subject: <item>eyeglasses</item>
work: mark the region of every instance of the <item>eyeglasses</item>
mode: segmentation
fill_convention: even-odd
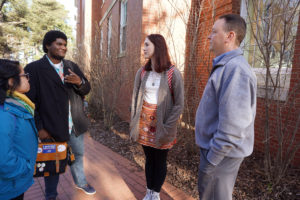
[[[29,73],[24,73],[26,74],[22,74],[18,75],[21,77],[25,77],[28,81],[29,79]]]

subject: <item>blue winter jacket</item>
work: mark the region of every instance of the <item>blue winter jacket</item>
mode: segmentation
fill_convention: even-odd
[[[38,142],[37,130],[36,130],[33,116],[18,102],[12,98],[7,98],[4,104],[0,106],[0,199],[3,200],[11,199],[20,195],[26,191],[33,183],[33,175],[37,152]]]

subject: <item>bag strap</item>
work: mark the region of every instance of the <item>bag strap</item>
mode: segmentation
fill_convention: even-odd
[[[51,142],[55,143],[56,142],[54,138],[50,136],[51,137],[44,140],[44,141],[40,140],[39,136],[38,138],[38,142],[39,144],[42,143],[46,142],[47,143],[51,143]],[[45,141],[45,140],[46,140],[47,141]]]
[[[173,64],[167,71],[167,74],[168,84],[171,94],[173,102],[173,103],[175,102],[174,97],[173,89],[172,86],[172,82],[173,74],[175,67]],[[143,67],[141,73],[141,79],[142,81],[144,77],[146,72],[145,67]]]
[[[144,77],[146,72],[145,67],[142,67],[141,78],[142,81]]]
[[[64,58],[63,62],[64,66],[69,67],[74,73],[74,68],[71,62],[72,61],[66,60]]]
[[[58,154],[56,154],[55,157],[55,163],[56,169],[56,173],[59,173],[60,166]],[[57,146],[55,147],[57,148]],[[57,150],[58,149],[56,149],[56,150]]]
[[[173,74],[175,67],[173,64],[168,70],[167,73],[168,79],[168,83],[171,93],[173,100],[174,103],[174,95],[172,86],[172,82]]]

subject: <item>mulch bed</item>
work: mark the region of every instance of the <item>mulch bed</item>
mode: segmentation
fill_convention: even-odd
[[[235,200],[293,200],[300,199],[300,169],[289,169],[286,176],[282,180],[278,186],[277,186],[271,191],[270,186],[264,174],[261,153],[254,152],[251,156],[245,159],[240,168],[233,196]],[[199,155],[198,148],[195,144],[193,132],[182,129],[178,138],[178,142],[170,151],[168,157],[168,168],[167,181],[173,185],[181,189],[194,197],[198,198],[197,189],[197,179],[199,159]],[[91,120],[90,131],[92,138],[135,163],[139,167],[144,168],[144,156],[143,151],[140,145],[129,140],[129,125],[125,122],[119,122],[111,130],[105,131],[102,120]]]

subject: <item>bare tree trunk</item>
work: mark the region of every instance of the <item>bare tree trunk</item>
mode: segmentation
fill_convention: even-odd
[[[4,5],[7,1],[8,0],[0,0],[0,15],[2,11],[2,9]]]
[[[264,116],[264,170],[271,187],[275,187],[284,176],[294,157],[296,152],[300,149],[300,141],[295,138],[299,134],[300,118],[300,109],[294,107],[295,103],[299,97],[299,91],[300,81],[289,90],[289,94],[283,101],[281,97],[282,90],[286,89],[285,80],[287,80],[286,76],[291,76],[288,74],[283,74],[283,68],[293,67],[291,62],[287,61],[293,59],[292,55],[295,53],[295,33],[293,32],[295,24],[295,19],[299,18],[300,2],[298,1],[292,2],[287,0],[275,1],[267,1],[254,0],[250,1],[246,1],[248,13],[248,22],[250,27],[252,44],[259,49],[259,53],[253,54],[253,60],[259,63],[263,63],[265,74],[265,81],[263,86],[264,92],[262,99],[264,103],[265,112]],[[295,118],[295,124],[290,125],[289,118]],[[287,55],[291,58],[284,60]]]

